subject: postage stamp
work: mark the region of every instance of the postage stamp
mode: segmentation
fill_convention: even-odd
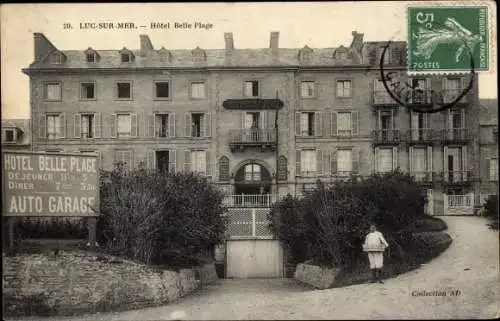
[[[475,71],[484,71],[489,69],[489,35],[488,6],[463,6],[459,7],[445,6],[440,7],[424,6],[409,6],[407,13],[408,32],[407,36],[408,46],[408,71],[433,72],[468,72],[473,64]]]

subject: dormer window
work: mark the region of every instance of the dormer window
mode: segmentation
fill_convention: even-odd
[[[130,62],[130,54],[128,53],[122,53],[121,56],[121,61],[124,62]]]
[[[192,54],[193,58],[197,61],[205,61],[206,59],[206,54],[204,50],[198,47],[196,47],[192,52]]]
[[[86,61],[90,63],[95,63],[96,61],[96,57],[95,53],[87,53],[86,56]]]
[[[16,139],[16,134],[14,129],[9,129],[7,130],[6,131],[6,136],[5,141],[8,142],[14,142]]]
[[[313,51],[312,49],[307,46],[304,46],[299,52],[299,59],[301,62],[305,62],[310,60],[311,55]]]
[[[99,58],[99,56],[97,52],[93,49],[90,46],[88,49],[84,51],[85,57],[87,63],[94,63],[98,62]]]
[[[62,62],[62,55],[59,53],[55,53],[50,56],[50,63],[53,64],[61,64]]]
[[[133,58],[133,55],[131,51],[125,48],[123,48],[120,52],[121,62],[123,63],[127,63],[132,62]]]
[[[170,62],[172,57],[171,52],[166,49],[163,47],[158,50],[158,54],[160,59],[160,61],[165,62]]]

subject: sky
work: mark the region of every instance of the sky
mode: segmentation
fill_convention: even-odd
[[[91,47],[97,50],[129,48],[139,49],[139,34],[148,34],[155,48],[180,49],[193,49],[197,46],[206,49],[224,48],[224,32],[232,32],[235,48],[268,48],[270,31],[279,31],[279,47],[284,48],[300,48],[306,45],[315,48],[350,46],[353,29],[364,34],[364,41],[407,40],[406,8],[411,2],[396,1],[390,2],[381,1],[366,2],[216,3],[178,3],[164,4],[154,3],[54,4],[8,4],[0,6],[1,30],[1,105],[2,119],[29,118],[29,78],[20,71],[33,62],[33,32],[43,33],[60,50],[84,50]],[[496,31],[496,4],[492,1],[475,1],[474,4],[484,4],[490,7],[491,35],[490,40],[491,52],[490,70],[479,73],[479,98],[497,98]],[[80,25],[89,22],[131,22],[149,27],[130,30],[108,30],[80,29]],[[209,29],[174,30],[150,29],[150,22],[179,22],[213,24]],[[69,22],[73,28],[68,30],[62,26]]]

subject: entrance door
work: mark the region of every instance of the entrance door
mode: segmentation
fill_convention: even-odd
[[[227,241],[227,278],[279,278],[283,277],[283,253],[281,245],[278,240],[262,240],[255,239],[251,240],[235,240]]]

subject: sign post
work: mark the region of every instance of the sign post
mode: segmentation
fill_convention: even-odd
[[[89,240],[91,245],[95,247],[96,237],[96,211],[99,207],[99,159],[97,155],[83,154],[66,154],[60,153],[56,154],[46,153],[8,151],[10,152],[2,152],[2,196],[3,202],[2,215],[9,217],[9,245],[14,246],[14,220],[19,217],[89,217]]]

